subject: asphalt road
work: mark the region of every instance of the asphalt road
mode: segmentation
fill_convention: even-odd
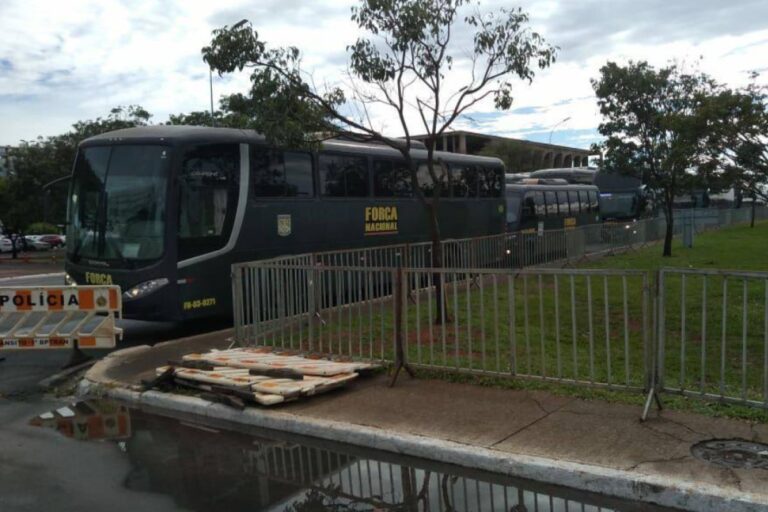
[[[72,353],[67,350],[36,351],[0,353],[6,359],[0,363],[0,510],[4,512],[51,510],[127,510],[179,510],[178,506],[169,497],[148,493],[138,493],[127,490],[123,484],[129,468],[126,460],[114,443],[87,443],[67,439],[52,430],[29,426],[28,422],[32,417],[70,403],[72,397],[54,397],[43,393],[37,384],[42,380],[59,372]],[[124,336],[115,349],[154,343],[224,328],[222,322],[205,322],[182,324],[121,320],[117,324],[124,329]],[[63,281],[63,272],[5,278],[0,279],[0,286],[27,286],[60,285]],[[98,358],[107,354],[110,350],[84,351],[89,356]]]
[[[24,275],[13,277],[0,278],[0,286],[36,286],[59,285],[64,285],[64,272],[56,272],[54,273],[47,273],[28,275]]]

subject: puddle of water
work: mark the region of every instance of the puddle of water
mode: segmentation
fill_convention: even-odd
[[[625,511],[661,512],[667,509],[475,470],[346,445],[263,430],[236,432],[182,421],[128,408],[112,402],[91,400],[60,408],[31,419],[30,424],[54,429],[72,439],[117,442],[132,468],[123,482],[126,488],[136,491],[170,495],[178,505],[190,510],[223,511],[317,512],[321,511],[486,512],[594,512]]]

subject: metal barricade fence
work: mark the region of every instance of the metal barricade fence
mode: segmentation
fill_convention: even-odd
[[[659,273],[658,372],[656,391],[676,393],[701,398],[764,408],[768,408],[768,272],[747,272],[683,269],[662,269]]]
[[[380,361],[394,361],[399,338],[409,364],[435,368],[641,390],[646,389],[650,349],[647,273],[636,271],[561,269],[525,269],[521,270],[343,267],[284,265],[276,261],[236,268],[236,288],[246,284],[246,295],[253,294],[251,301],[237,301],[236,338],[241,344],[262,345]]]
[[[649,293],[647,273],[639,271],[552,269],[525,269],[519,270],[457,269],[403,269],[404,278],[412,291],[402,310],[403,340],[405,351],[411,364],[424,367],[613,387],[645,389],[647,384],[644,380],[650,362],[648,304]],[[443,289],[442,299],[435,291]]]
[[[514,233],[442,242],[444,268],[432,269],[432,243],[405,244],[285,257],[233,265],[233,287],[236,342],[246,345],[265,345],[388,362],[394,362],[398,340],[409,363],[423,367],[629,389],[676,393],[761,407],[768,406],[768,286],[766,274],[665,269],[657,275],[657,294],[651,294],[648,273],[634,271],[527,268],[533,265],[576,260],[590,253],[623,250],[664,238],[664,219],[647,219],[635,222],[604,224],[556,231]],[[749,222],[752,215],[720,210],[716,215],[720,223]],[[702,306],[695,311],[692,296],[701,293]],[[714,304],[720,304],[720,321],[714,321]],[[714,225],[711,212],[701,227]],[[735,281],[740,283],[742,296],[735,297]],[[682,231],[682,222],[675,222],[675,233]],[[768,216],[764,207],[755,214]]]

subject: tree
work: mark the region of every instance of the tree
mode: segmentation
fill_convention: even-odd
[[[484,146],[480,153],[482,155],[496,157],[500,159],[504,162],[508,172],[515,173],[520,173],[533,171],[537,168],[534,163],[532,151],[522,142],[507,140],[493,140]]]
[[[220,109],[215,111],[212,116],[209,111],[196,111],[189,113],[171,114],[166,124],[173,125],[212,126],[246,129],[258,129],[256,118],[252,112],[248,98],[240,94],[235,94],[221,98]]]
[[[702,182],[702,178],[711,167],[712,148],[722,143],[714,129],[716,109],[706,108],[710,99],[722,93],[721,88],[708,76],[700,72],[686,73],[673,64],[658,70],[646,62],[630,62],[624,67],[610,61],[600,69],[600,77],[592,82],[604,120],[599,126],[599,132],[607,138],[604,143],[606,167],[627,171],[632,170],[639,176],[645,175],[645,183],[661,200],[666,222],[663,256],[671,256],[671,246],[674,229],[673,208],[675,197],[682,191]]]
[[[294,47],[270,49],[248,21],[214,30],[211,44],[202,50],[205,61],[220,74],[248,68],[251,72],[251,88],[248,95],[240,98],[252,118],[252,127],[263,133],[271,143],[290,146],[316,144],[321,138],[349,131],[365,140],[383,143],[399,151],[410,174],[411,188],[426,212],[432,243],[432,262],[434,267],[442,267],[441,237],[438,212],[440,196],[449,179],[447,166],[435,158],[436,142],[462,114],[487,99],[498,109],[506,110],[512,106],[512,78],[532,81],[535,68],[545,69],[554,61],[556,51],[541,36],[527,28],[528,15],[519,9],[499,9],[495,12],[467,11],[469,0],[362,0],[352,11],[352,20],[367,34],[348,46],[349,60],[347,83],[342,86],[319,86],[303,69],[300,49]],[[418,166],[412,157],[413,135],[416,130],[426,133],[428,194],[418,186],[417,174]],[[373,123],[371,111],[374,107],[390,112],[403,134],[402,138],[389,138]],[[442,291],[437,289],[437,321],[442,322]]]
[[[733,91],[726,91],[711,101],[709,107],[716,111],[712,114],[718,121],[716,125],[720,139],[725,141],[722,146],[714,145],[715,150],[712,156],[717,168],[722,188],[733,187],[735,191],[742,193],[752,199],[751,210],[751,226],[754,227],[757,200],[768,201],[768,142],[765,137],[768,132],[768,95],[764,86],[758,86],[754,81],[758,74],[752,74],[753,82],[744,89]]]
[[[84,139],[102,133],[118,129],[147,124],[152,116],[144,109],[136,105],[111,109],[108,117],[76,122],[69,132],[55,136],[39,137],[33,141],[23,141],[16,147],[11,149],[10,156],[13,160],[13,168],[0,187],[0,218],[10,231],[22,232],[32,223],[43,221],[63,223],[66,209],[66,186],[59,186],[49,193],[43,187],[60,178],[65,178],[71,174],[78,145]]]

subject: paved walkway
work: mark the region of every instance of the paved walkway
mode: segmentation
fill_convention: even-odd
[[[519,391],[402,377],[395,388],[388,388],[383,376],[360,380],[344,390],[275,408],[234,411],[221,406],[191,407],[207,416],[219,415],[232,421],[289,429],[300,424],[296,431],[349,442],[386,436],[385,449],[406,451],[409,440],[446,442],[434,454],[434,459],[444,447],[456,447],[455,453],[465,453],[464,458],[443,461],[475,466],[473,451],[495,461],[500,471],[525,470],[535,462],[545,469],[536,475],[567,485],[579,485],[586,490],[617,494],[634,494],[634,498],[696,510],[768,510],[768,470],[727,469],[694,459],[690,452],[692,443],[713,438],[738,438],[768,443],[768,425],[743,421],[711,418],[685,412],[663,411],[644,423],[639,421],[640,407],[558,396],[539,391]],[[134,348],[108,357],[89,372],[86,379],[100,384],[100,390],[130,387],[153,375],[154,368],[185,353],[228,345],[224,335],[214,333],[154,346]],[[168,395],[152,392],[155,404],[164,403]],[[611,485],[612,478],[628,482],[629,487]],[[368,437],[345,436],[345,431],[367,433]],[[135,400],[141,402],[143,396],[133,392]]]

